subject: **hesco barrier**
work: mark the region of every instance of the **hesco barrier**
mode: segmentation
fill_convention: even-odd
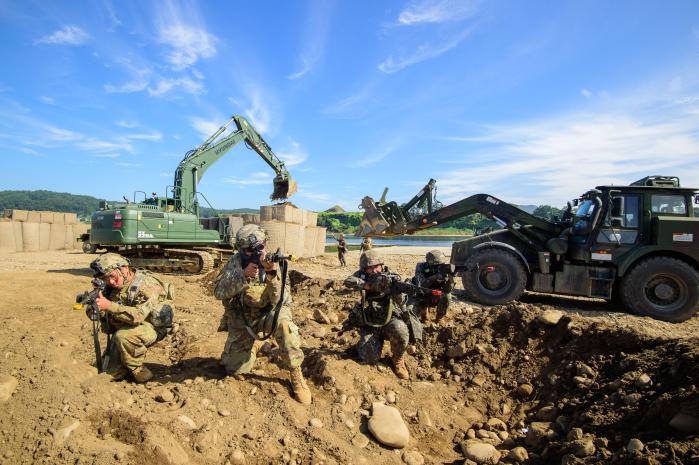
[[[7,251],[15,251],[16,247],[15,243],[13,223],[9,221],[0,221],[0,250]]]
[[[53,218],[54,223],[37,223],[25,221],[13,221],[8,218],[0,219],[0,250],[10,252],[30,252],[50,250],[68,250],[79,249],[82,245],[76,240],[79,235],[87,232],[90,226],[84,223],[64,224],[66,218],[63,213],[56,213],[55,216],[46,214],[38,216],[48,219]]]
[[[55,224],[74,224],[78,223],[76,214],[72,213],[45,211],[32,211],[13,209],[4,209],[4,218],[7,218],[14,222],[29,222]]]
[[[317,226],[317,213],[299,208],[288,204],[281,205],[265,206],[260,207],[260,221],[264,222],[271,221],[277,221],[302,225],[303,226]]]

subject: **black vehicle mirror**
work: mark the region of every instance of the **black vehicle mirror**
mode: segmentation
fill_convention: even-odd
[[[611,221],[611,227],[614,228],[620,228],[623,226],[623,222],[621,218],[612,218]]]
[[[699,194],[697,195],[695,195],[694,198],[694,202],[695,204],[699,204]]]
[[[579,199],[574,199],[573,202],[573,206],[577,207],[579,204]]]

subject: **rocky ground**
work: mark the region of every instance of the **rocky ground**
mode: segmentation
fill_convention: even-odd
[[[286,371],[278,367],[277,349],[268,343],[260,348],[256,371],[243,379],[228,378],[217,362],[226,334],[217,331],[223,308],[210,294],[212,275],[199,278],[167,276],[178,288],[178,320],[172,334],[151,349],[147,361],[156,378],[148,384],[116,383],[95,371],[90,324],[82,312],[71,310],[76,293],[89,288],[89,256],[80,253],[47,252],[0,255],[0,464],[307,464],[577,463],[682,464],[699,463],[699,317],[677,325],[624,314],[622,309],[599,301],[528,294],[517,304],[485,308],[465,301],[457,288],[450,314],[440,325],[428,325],[423,343],[410,349],[411,381],[396,380],[387,361],[375,367],[358,364],[351,347],[357,336],[350,332],[338,337],[337,328],[357,296],[342,289],[341,280],[353,270],[338,268],[332,255],[292,263],[293,309],[302,334],[306,358],[304,365],[315,400],[309,408],[292,400]],[[390,267],[407,277],[424,251],[404,251],[384,248]],[[358,263],[357,253],[352,252],[347,262]]]

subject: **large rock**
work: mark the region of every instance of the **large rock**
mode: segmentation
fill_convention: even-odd
[[[677,430],[687,434],[699,434],[699,418],[687,414],[683,412],[679,412],[673,416],[669,423],[671,427]]]
[[[533,447],[543,447],[552,439],[556,437],[556,433],[553,427],[554,424],[550,422],[532,422],[529,426],[526,438],[526,443]]]
[[[528,453],[524,447],[518,446],[509,451],[507,458],[517,463],[523,463],[529,460]]]
[[[368,429],[379,442],[390,447],[398,448],[402,448],[408,445],[410,437],[409,431],[402,418],[400,413],[397,409],[381,403],[376,402],[372,404],[372,415],[368,422]]]
[[[546,325],[550,325],[552,326],[557,324],[563,315],[563,312],[556,310],[546,310],[538,316],[538,320]]]
[[[76,429],[80,426],[80,422],[77,420],[72,420],[60,428],[56,430],[50,430],[56,445],[60,445],[64,443],[75,429]]]
[[[446,354],[449,358],[461,358],[465,356],[467,352],[465,341],[461,341],[460,343],[447,349]]]
[[[0,403],[9,400],[12,395],[17,387],[18,383],[17,379],[12,376],[8,375],[0,375]]]
[[[461,415],[463,419],[472,425],[475,423],[483,422],[484,418],[483,414],[476,409],[472,407],[466,406],[461,411]]]
[[[467,459],[471,460],[479,464],[494,465],[498,463],[501,457],[501,454],[493,445],[474,440],[468,440],[461,443],[462,452],[463,452]]]

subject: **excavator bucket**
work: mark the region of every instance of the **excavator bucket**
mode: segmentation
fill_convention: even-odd
[[[288,176],[284,177],[276,176],[273,182],[273,194],[269,197],[273,200],[284,200],[290,197],[297,192],[298,187],[296,182]]]
[[[388,229],[393,225],[387,219],[371,197],[367,196],[362,199],[360,207],[364,210],[364,214],[358,229],[358,235],[363,236],[377,236],[394,235]]]

